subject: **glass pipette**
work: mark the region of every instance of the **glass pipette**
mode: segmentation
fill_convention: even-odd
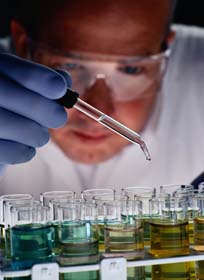
[[[119,122],[105,114],[99,110],[82,100],[78,97],[78,93],[75,92],[69,89],[68,89],[66,95],[56,101],[59,103],[68,108],[69,108],[73,107],[91,118],[100,123],[104,126],[118,134],[127,140],[134,144],[139,144],[147,160],[151,160],[151,157],[146,145],[139,134],[125,126]]]

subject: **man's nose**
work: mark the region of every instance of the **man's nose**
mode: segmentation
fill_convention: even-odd
[[[92,84],[87,88],[86,88],[82,99],[91,105],[95,107],[101,111],[107,114],[108,114],[112,113],[114,109],[112,97],[112,91],[110,87],[108,85],[106,81],[106,79],[104,75],[97,75],[97,76]]]

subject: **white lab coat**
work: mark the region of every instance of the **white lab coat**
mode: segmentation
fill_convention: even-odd
[[[188,183],[204,170],[204,158],[203,154],[204,138],[204,30],[194,27],[187,27],[181,26],[176,28],[177,32],[176,39],[172,47],[172,53],[163,85],[162,91],[151,118],[146,127],[142,136],[146,142],[150,151],[152,158],[151,162],[146,161],[144,156],[139,146],[131,145],[126,148],[120,153],[107,161],[100,164],[92,165],[87,165],[75,163],[65,156],[59,148],[54,143],[50,141],[45,147],[38,149],[36,157],[28,163],[13,166],[9,166],[0,180],[0,194],[11,193],[32,193],[37,196],[41,192],[51,190],[59,190],[70,189],[78,192],[86,188],[107,187],[111,187],[119,190],[123,187],[128,186],[151,186],[158,187],[163,184],[184,183]]]

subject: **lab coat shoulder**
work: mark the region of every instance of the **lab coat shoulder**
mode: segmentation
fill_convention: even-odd
[[[7,166],[7,167],[4,173],[0,178],[0,194],[17,193],[21,192],[26,193],[31,193],[37,198],[39,198],[39,194],[45,191],[60,190],[72,190],[77,192],[81,191],[80,185],[77,179],[78,179],[74,169],[74,165],[51,140],[47,145],[37,150],[36,156],[30,161],[26,163]]]
[[[30,193],[34,194],[36,193],[40,193],[46,185],[49,185],[49,169],[45,166],[47,165],[43,163],[37,155],[36,157],[29,162],[21,164],[11,165],[7,166],[7,167],[3,175],[1,176],[0,181],[0,193],[1,195],[9,193]],[[43,183],[44,187],[42,185]]]
[[[157,151],[156,161],[157,161],[164,179],[162,183],[176,183],[180,182],[189,183],[200,173],[204,170],[204,160],[202,155],[202,151],[204,146],[204,81],[203,77],[204,61],[204,29],[196,27],[172,26],[176,33],[176,37],[171,47],[172,51],[169,59],[168,66],[163,85],[162,97],[162,109],[159,118],[159,122],[157,134],[157,143],[159,147]],[[157,174],[157,178],[162,176]]]
[[[172,55],[177,61],[176,65],[172,60],[172,62],[178,67],[176,72],[180,71],[180,75],[184,77],[189,75],[200,82],[203,81],[204,57],[204,28],[197,27],[193,26],[187,26],[177,25],[172,27],[176,31],[176,36],[175,41],[172,48]],[[172,66],[171,63],[171,58],[170,61],[170,66]],[[173,70],[176,71],[176,69]]]
[[[203,110],[202,106],[204,105],[204,81],[203,77],[204,63],[204,29],[202,28],[191,26],[190,27],[179,25],[177,25],[172,27],[176,32],[175,40],[171,47],[172,51],[170,56],[168,66],[168,70],[165,79],[165,91],[167,95],[172,98],[173,102],[182,102],[181,106],[189,105],[192,103],[189,103],[190,98],[193,103],[193,108],[199,110]],[[179,105],[174,104],[175,108]],[[173,97],[173,95],[177,95],[177,97]]]

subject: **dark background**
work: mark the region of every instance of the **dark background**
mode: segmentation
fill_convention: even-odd
[[[175,13],[174,22],[179,23],[190,25],[204,26],[204,0],[178,0],[177,8],[176,9]],[[0,37],[3,37],[9,34],[9,22],[14,12],[15,2],[15,0],[0,0]]]

